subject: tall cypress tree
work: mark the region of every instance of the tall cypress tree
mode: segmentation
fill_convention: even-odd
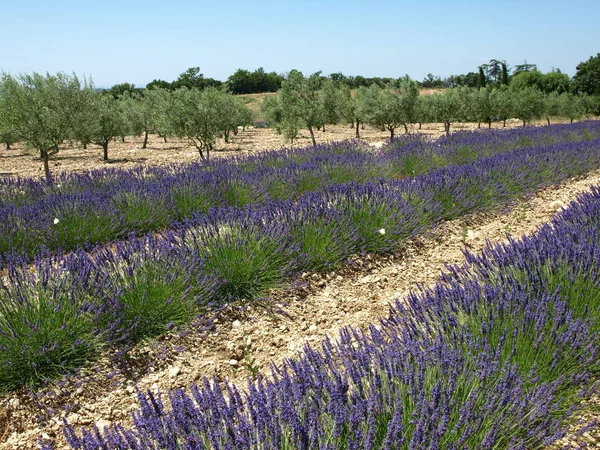
[[[509,81],[508,76],[508,72],[507,65],[504,63],[502,63],[502,75],[501,84],[504,85],[508,85]]]
[[[486,79],[483,67],[480,66],[479,68],[478,83],[477,82],[478,89],[484,88],[486,85]]]

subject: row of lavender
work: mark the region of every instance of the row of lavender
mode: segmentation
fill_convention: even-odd
[[[259,298],[269,289],[305,270],[325,270],[343,262],[352,254],[363,252],[387,252],[402,240],[412,237],[438,223],[472,211],[485,209],[545,185],[598,168],[600,164],[600,139],[524,149],[483,159],[471,164],[441,169],[419,177],[384,183],[346,184],[302,195],[297,201],[286,200],[242,208],[212,209],[203,215],[161,234],[125,240],[89,253],[82,250],[66,255],[38,254],[32,267],[29,261],[16,257],[6,261],[7,275],[0,288],[0,390],[7,391],[26,385],[35,385],[81,366],[108,346],[121,346],[163,333],[175,325],[187,323],[200,314],[237,300]]]
[[[272,378],[249,382],[246,392],[229,385],[224,393],[216,380],[167,394],[170,406],[164,405],[164,396],[138,392],[140,407],[133,414],[134,427],[128,430],[116,424],[103,432],[84,430],[79,434],[67,424],[64,431],[72,448],[169,449],[423,449],[428,448],[531,449],[552,443],[564,435],[580,401],[599,391],[600,358],[598,344],[600,340],[600,189],[594,188],[531,237],[486,249],[481,255],[469,255],[470,267],[453,267],[446,279],[431,290],[411,295],[391,309],[390,318],[364,332],[349,328],[342,331],[335,342],[326,340],[319,352],[307,346],[300,357],[272,370]]]
[[[0,180],[0,255],[14,252],[34,255],[44,248],[67,251],[122,238],[133,232],[138,233],[167,229],[172,223],[206,213],[210,208],[239,207],[248,204],[263,205],[272,200],[295,199],[304,193],[340,183],[396,179],[423,174],[437,168],[470,162],[480,158],[509,151],[521,147],[600,138],[600,122],[585,122],[577,124],[503,131],[467,132],[431,141],[415,136],[396,140],[379,152],[374,153],[359,142],[347,142],[295,150],[284,150],[230,160],[219,160],[209,165],[198,164],[128,170],[109,169],[81,174],[62,175],[49,183],[30,180]]]

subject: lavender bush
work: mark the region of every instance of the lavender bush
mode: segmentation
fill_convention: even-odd
[[[531,237],[486,249],[481,255],[469,255],[470,267],[452,267],[448,276],[433,289],[409,296],[391,309],[390,318],[365,331],[348,328],[342,331],[336,341],[326,340],[318,352],[307,345],[298,359],[272,367],[271,378],[249,381],[245,391],[207,379],[188,391],[177,389],[165,395],[138,392],[139,408],[132,413],[134,425],[130,430],[115,424],[101,433],[98,429],[77,431],[65,423],[64,433],[72,448],[118,448],[313,449],[396,449],[437,448],[526,449],[539,448],[561,438],[579,400],[597,390],[598,355],[598,253],[600,246],[600,189],[594,189]],[[552,275],[538,276],[551,265],[574,277],[582,273],[595,290],[589,292],[554,289]],[[578,309],[589,300],[594,300],[586,311]]]

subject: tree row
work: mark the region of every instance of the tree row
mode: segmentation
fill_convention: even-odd
[[[407,79],[398,84],[391,84],[381,88],[376,85],[361,87],[354,92],[342,84],[338,84],[329,79],[323,80],[318,73],[307,77],[298,71],[292,71],[276,96],[266,96],[261,106],[263,116],[270,125],[291,141],[298,137],[300,129],[307,128],[316,146],[315,130],[324,129],[328,124],[350,123],[356,129],[356,138],[360,137],[361,123],[388,130],[392,139],[399,127],[407,133],[409,124],[444,123],[446,134],[450,132],[451,123],[466,122],[486,123],[490,128],[493,121],[502,121],[505,127],[507,119],[518,118],[525,125],[533,120],[546,119],[550,124],[550,117],[564,117],[573,120],[595,112],[598,107],[597,98],[556,91],[547,94],[534,87],[489,87],[480,89],[464,87],[451,88],[428,95],[421,95],[417,82]]]
[[[23,142],[27,147],[39,150],[46,176],[50,176],[48,159],[59,151],[59,146],[66,141],[79,141],[85,149],[89,143],[102,146],[104,161],[109,159],[108,148],[112,141],[129,135],[144,136],[143,148],[146,148],[149,133],[157,133],[165,138],[169,136],[187,139],[199,152],[201,159],[207,160],[217,138],[223,136],[227,142],[231,134],[237,134],[238,127],[252,124],[253,114],[244,103],[244,99],[213,87],[202,89],[183,87],[173,91],[157,88],[135,93],[126,92],[117,98],[97,92],[92,83],[87,80],[80,81],[77,77],[60,73],[56,75],[33,74],[15,77],[4,73],[0,80],[0,138],[8,147],[15,142]]]

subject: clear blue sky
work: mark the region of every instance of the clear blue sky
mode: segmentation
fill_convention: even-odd
[[[400,77],[406,74],[419,81],[430,72],[441,77],[477,70],[478,66],[492,58],[506,60],[510,66],[527,62],[537,64],[540,70],[549,71],[553,66],[573,76],[577,64],[600,52],[600,0],[547,1],[447,1],[411,2],[395,0],[346,1],[241,1],[161,0],[51,1],[5,0],[0,10],[0,69],[15,75],[19,73],[64,71],[92,77],[97,87],[108,87],[121,82],[130,82],[143,86],[155,78],[172,81],[188,68],[198,66],[206,77],[224,80],[238,68],[253,70],[262,66],[266,71],[286,72],[294,68],[309,74],[319,70],[326,74],[340,71],[347,75]]]

